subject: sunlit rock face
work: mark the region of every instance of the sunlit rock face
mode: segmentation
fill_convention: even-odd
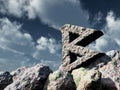
[[[13,76],[13,83],[7,86],[4,90],[42,90],[44,86],[44,84],[49,74],[53,72],[52,71],[48,66],[41,64],[37,64],[36,66],[28,68],[24,67],[16,70],[17,71],[12,72]]]
[[[91,69],[95,69],[99,70],[102,74],[102,78],[101,79],[103,90],[119,90],[120,88],[120,52],[118,51],[110,50],[112,51],[106,52],[106,56],[102,57],[98,59],[89,66],[87,67]]]
[[[91,69],[93,70],[89,70],[85,68],[82,68],[81,66],[81,68],[73,70],[72,73],[75,83],[77,88],[75,89],[80,90],[102,90],[101,83],[101,73],[97,70],[95,70]]]
[[[58,70],[49,75],[48,79],[45,86],[44,90],[76,90],[76,87],[73,79],[71,74],[68,72]]]
[[[107,90],[120,90],[120,52],[118,51],[109,51],[111,52],[107,52],[107,56],[108,54],[111,58],[111,59],[108,63],[103,66],[104,67],[99,68],[100,72],[102,72],[102,76],[103,80],[102,80],[104,88]]]

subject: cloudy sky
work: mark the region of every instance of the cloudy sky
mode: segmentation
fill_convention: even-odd
[[[105,34],[95,42],[93,44],[89,45],[89,48],[99,51],[104,52],[106,52],[110,50],[115,49],[119,50],[120,46],[120,8],[120,1],[118,0],[99,0],[101,1],[95,0],[0,0],[0,71],[10,71],[22,66],[30,66],[34,65],[38,63],[44,63],[50,66],[51,68],[55,70],[60,65],[61,61],[61,44],[62,46],[61,39],[61,33],[59,29],[62,26],[67,23],[92,28],[94,28],[98,30],[102,30]]]

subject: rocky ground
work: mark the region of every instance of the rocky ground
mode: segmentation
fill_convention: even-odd
[[[58,70],[53,72],[48,66],[42,64],[38,64],[33,67],[28,67],[30,68],[24,67],[20,68],[12,72],[1,72],[0,75],[0,90],[120,90],[120,51],[115,51],[113,50],[109,52],[105,53],[103,53],[91,50],[84,47],[87,45],[98,38],[103,35],[102,31],[97,31],[92,29],[80,27],[81,26],[76,26],[68,24],[66,24],[62,29],[62,40],[63,44],[62,51],[63,56],[62,59],[62,64],[59,68]]]
[[[59,70],[53,72],[48,66],[42,64],[38,64],[33,67],[28,67],[30,68],[24,67],[20,68],[10,73],[11,72],[1,72],[0,75],[0,90],[120,90],[120,52],[118,51],[109,51],[111,52],[107,52],[106,55],[99,59],[94,62],[87,67],[82,67],[75,69],[71,72],[67,72],[61,69],[57,69]]]

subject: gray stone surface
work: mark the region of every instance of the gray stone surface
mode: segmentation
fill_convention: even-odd
[[[98,52],[85,48],[86,44],[87,45],[98,38],[104,34],[100,31],[96,31],[92,29],[82,27],[78,26],[77,26],[66,24],[61,28],[62,36],[63,47],[62,45],[63,64],[60,66],[60,70],[69,71],[75,70],[76,68],[85,67],[91,69],[89,70],[94,69],[99,70],[102,74],[101,82],[102,86],[102,90],[120,90],[120,52],[116,51],[117,52],[113,51],[108,52],[106,53],[107,54]],[[83,80],[82,82],[86,81],[82,79]]]
[[[120,52],[118,51],[112,51],[114,50],[107,52],[106,55],[107,56],[105,56],[101,58],[100,58],[94,62],[89,66],[87,67],[90,68],[95,68],[99,70],[102,74],[102,78],[103,90],[120,90]]]
[[[92,50],[88,49],[83,46],[85,46],[89,44],[104,34],[100,31],[98,31],[91,29],[78,26],[70,25],[71,24],[67,24],[65,25],[61,28],[62,36],[62,53],[63,63],[61,67],[60,68],[65,70],[67,71],[71,71],[76,68],[83,66],[85,67],[86,66],[92,62],[96,59],[99,58],[105,54],[97,52],[96,52]]]
[[[43,90],[43,89],[45,82],[47,79],[50,73],[52,73],[52,71],[48,66],[41,64],[37,64],[36,66],[29,68],[24,67],[16,70],[17,71],[12,72],[13,76],[13,83],[7,86],[4,90]]]
[[[76,90],[76,87],[71,74],[68,72],[60,71],[58,70],[49,75],[49,77],[44,88],[44,90]]]

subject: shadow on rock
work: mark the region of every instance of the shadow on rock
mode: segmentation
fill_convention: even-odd
[[[102,90],[118,90],[113,80],[109,78],[102,78],[101,83],[102,81]]]

